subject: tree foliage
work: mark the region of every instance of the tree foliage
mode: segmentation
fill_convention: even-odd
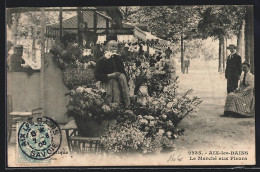
[[[201,15],[201,19],[198,24],[198,29],[202,34],[204,38],[212,36],[217,37],[221,35],[226,35],[224,36],[229,37],[233,35],[237,35],[239,31],[239,29],[241,22],[244,18],[245,14],[245,6],[231,5],[219,5],[215,6],[205,6],[202,8]]]
[[[123,6],[119,7],[121,13],[122,13],[124,23],[125,22],[131,22],[132,20],[131,16],[132,16],[137,13],[138,13],[138,12],[140,8],[141,7],[133,6],[134,7],[130,6]]]
[[[28,12],[20,13],[18,23],[17,32],[17,36],[20,37],[28,37],[32,38],[33,36],[34,35],[39,36],[40,32],[40,19],[41,13],[37,11],[26,11]],[[46,25],[53,24],[59,22],[59,12],[57,11],[53,12],[45,12],[46,14]],[[72,16],[73,15],[75,15],[75,12],[63,12],[63,19],[66,19]],[[13,12],[12,16],[12,20],[15,20],[15,16]],[[36,32],[38,33],[33,33]]]
[[[196,35],[197,25],[200,19],[199,10],[199,6],[144,6],[139,8],[138,12],[130,17],[135,22],[137,22],[147,24],[150,29],[151,32],[157,36],[164,39],[179,39],[180,36],[183,32],[187,38],[187,36],[192,36]]]

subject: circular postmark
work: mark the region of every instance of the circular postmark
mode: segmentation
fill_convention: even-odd
[[[18,135],[18,143],[19,147],[24,154],[30,158],[37,160],[41,160],[46,159],[50,157],[56,153],[59,149],[61,145],[62,137],[61,131],[59,126],[55,121],[48,117],[39,117],[34,123],[32,120],[25,122],[23,122],[19,128]]]

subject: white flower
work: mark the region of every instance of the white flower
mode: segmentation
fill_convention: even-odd
[[[106,91],[104,89],[100,89],[101,93],[105,93]]]
[[[169,130],[166,134],[168,134],[166,135],[170,137],[172,134],[171,130],[170,132]]]
[[[169,126],[173,126],[173,123],[170,121],[168,121],[167,124]]]
[[[132,115],[134,114],[132,110],[126,110],[125,112]]]
[[[92,92],[91,88],[85,88],[85,90],[87,93],[91,93]]]
[[[167,106],[166,107],[167,109],[171,109],[174,104],[173,102],[168,102]]]
[[[77,93],[83,93],[84,89],[83,87],[78,87],[76,90]]]
[[[161,115],[163,119],[166,119],[167,117],[168,116],[164,114],[162,115]]]
[[[148,121],[146,119],[142,119],[138,121],[143,124],[148,124]]]
[[[164,129],[159,129],[158,134],[163,134],[165,132]]]
[[[155,122],[154,121],[150,121],[149,126],[154,126]]]
[[[110,108],[108,105],[103,105],[102,108],[104,111],[106,113],[112,110]]]
[[[151,103],[154,105],[156,105],[160,102],[155,100]]]
[[[155,119],[154,118],[153,116],[149,116],[145,115],[144,118],[151,120]]]

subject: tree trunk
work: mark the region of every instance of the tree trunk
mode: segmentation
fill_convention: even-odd
[[[251,65],[251,73],[255,74],[254,73],[254,29],[254,25],[253,21],[254,17],[253,12],[253,6],[247,6],[245,21],[245,55],[246,53],[245,60],[248,61]]]
[[[38,29],[36,23],[34,26],[33,38],[32,49],[32,59],[35,63],[36,61],[36,43],[37,33]]]
[[[16,45],[17,43],[17,38],[18,34],[17,36],[18,28],[18,24],[20,16],[20,13],[15,13],[14,21],[13,30],[12,28],[13,42],[14,40],[13,44]]]
[[[183,71],[184,68],[184,46],[183,37],[183,33],[181,36],[181,71],[183,74],[184,70]]]
[[[198,49],[199,59],[205,59],[203,58],[202,57],[202,44],[200,42]]]
[[[223,72],[225,72],[225,68],[227,53],[227,48],[226,50],[227,44],[227,38],[225,37],[223,37]]]
[[[236,53],[241,56],[243,62],[244,60],[245,62],[245,41],[244,43],[245,39],[244,35],[245,29],[245,23],[244,19],[241,23],[238,36],[237,43],[237,48]]]
[[[11,28],[12,24],[12,14],[9,8],[8,10],[7,8],[6,13],[6,21],[9,28]]]
[[[219,61],[218,72],[222,72],[222,66],[221,63],[222,65],[223,53],[223,44],[224,40],[223,37],[224,39],[223,35],[219,35]]]

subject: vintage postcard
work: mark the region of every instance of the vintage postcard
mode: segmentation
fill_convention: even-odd
[[[41,167],[142,166],[218,165],[256,165],[255,136],[254,25],[253,5],[170,5],[168,6],[131,6],[31,7],[6,8],[6,74],[7,78],[6,107],[6,117],[7,167]]]

